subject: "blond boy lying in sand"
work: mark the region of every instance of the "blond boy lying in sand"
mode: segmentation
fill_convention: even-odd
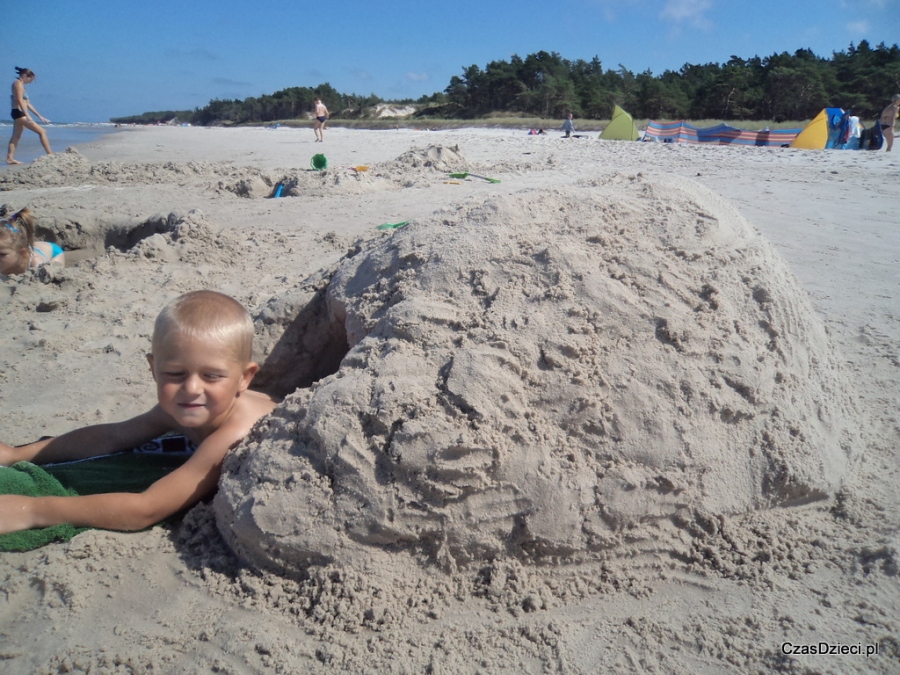
[[[138,530],[152,525],[212,494],[217,486],[223,460],[228,450],[242,440],[260,418],[274,410],[275,402],[267,396],[247,389],[259,367],[252,359],[253,322],[246,310],[233,298],[211,291],[198,291],[180,296],[165,307],[156,320],[148,362],[157,385],[158,403],[148,412],[123,422],[91,426],[17,448],[0,443],[0,465],[8,466],[22,460],[40,464],[75,460],[127,450],[173,431],[185,435],[197,449],[184,464],[154,483],[143,493],[113,493],[66,497],[26,497],[0,494],[0,533],[65,524],[120,530]]]

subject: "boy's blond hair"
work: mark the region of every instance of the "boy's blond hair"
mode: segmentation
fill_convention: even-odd
[[[160,313],[155,322],[151,348],[155,354],[169,335],[177,333],[195,339],[207,340],[229,348],[234,359],[243,365],[252,361],[252,345],[254,333],[253,321],[245,308],[238,302],[229,296],[214,291],[204,290],[186,293],[167,304]]]

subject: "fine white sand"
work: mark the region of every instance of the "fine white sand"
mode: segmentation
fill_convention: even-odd
[[[140,128],[23,166],[0,169],[0,203],[34,209],[45,233],[71,251],[67,269],[46,268],[0,282],[4,319],[0,342],[0,438],[12,444],[138,413],[154,402],[145,359],[153,318],[165,302],[188,289],[214,288],[240,299],[257,319],[259,386],[287,398],[228,459],[218,495],[172,525],[134,534],[89,531],[66,543],[0,557],[0,673],[299,672],[491,673],[696,672],[889,673],[900,671],[899,328],[900,154],[669,145],[527,136],[524,131],[327,131],[325,144],[314,143],[311,130]],[[864,654],[792,655],[784,646],[843,645]],[[308,169],[315,153],[328,156],[326,172]],[[501,181],[449,178],[459,170]]]

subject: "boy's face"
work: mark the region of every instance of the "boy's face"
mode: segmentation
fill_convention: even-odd
[[[147,356],[156,383],[159,404],[180,426],[198,431],[205,437],[217,429],[228,419],[241,392],[246,390],[259,367],[254,363],[241,363],[236,360],[232,350],[210,341],[189,337],[179,333],[174,333],[165,338],[156,352]]]

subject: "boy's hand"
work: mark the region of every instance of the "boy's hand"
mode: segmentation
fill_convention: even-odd
[[[0,534],[4,534],[24,530],[30,529],[35,526],[32,521],[32,513],[29,507],[34,498],[15,495],[0,495]]]

